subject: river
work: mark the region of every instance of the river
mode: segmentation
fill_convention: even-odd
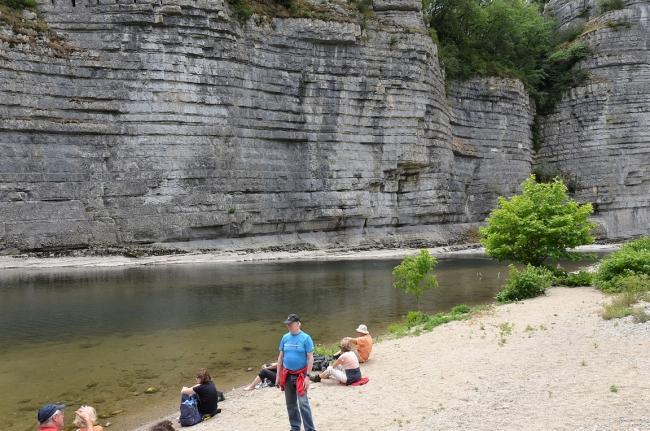
[[[72,410],[82,404],[94,405],[102,417],[100,423],[112,422],[111,429],[124,430],[170,412],[177,407],[180,386],[192,383],[195,370],[207,366],[221,391],[252,380],[259,365],[277,357],[277,343],[286,329],[281,322],[291,312],[299,313],[303,320],[303,328],[318,343],[330,344],[346,335],[352,336],[357,325],[364,322],[375,335],[384,333],[387,327],[416,305],[413,300],[391,286],[391,270],[400,260],[364,260],[178,265],[148,267],[97,269],[4,270],[0,276],[0,411],[5,431],[34,430],[38,406],[48,402],[64,402],[70,406],[66,423],[73,419]],[[474,256],[440,259],[436,271],[441,288],[423,295],[422,308],[428,312],[443,311],[462,303],[469,305],[490,302],[503,282],[508,268],[487,258]],[[145,394],[148,387],[158,388],[157,393]]]

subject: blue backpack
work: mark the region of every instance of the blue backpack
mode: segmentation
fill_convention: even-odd
[[[195,396],[183,394],[181,398],[179,423],[183,427],[192,426],[202,421],[202,417],[198,410],[197,404],[197,400]]]

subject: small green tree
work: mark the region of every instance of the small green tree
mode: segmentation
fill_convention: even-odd
[[[408,256],[398,265],[392,270],[393,280],[393,287],[402,290],[406,293],[415,296],[417,303],[417,309],[420,310],[420,299],[425,290],[433,289],[438,287],[438,282],[435,275],[430,273],[437,263],[435,257],[431,256],[427,249],[421,249],[419,255],[413,256]]]
[[[486,226],[480,229],[481,235],[481,243],[486,247],[486,253],[500,261],[508,259],[540,267],[548,259],[556,261],[561,258],[571,258],[575,257],[567,249],[594,242],[590,232],[596,226],[587,219],[593,210],[591,204],[579,204],[568,196],[565,184],[558,178],[549,183],[537,183],[532,175],[522,185],[523,192],[508,199],[500,197],[497,206],[488,217]]]

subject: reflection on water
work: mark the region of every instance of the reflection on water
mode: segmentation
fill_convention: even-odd
[[[277,355],[277,343],[285,329],[281,322],[291,311],[303,316],[305,330],[319,343],[331,343],[345,335],[354,335],[354,328],[361,322],[377,335],[415,305],[413,300],[391,287],[391,270],[400,261],[394,260],[361,261],[212,264],[120,269],[50,270],[46,271],[8,270],[0,275],[0,414],[6,431],[34,429],[36,408],[47,402],[66,402],[73,408],[83,403],[94,405],[102,416],[120,410],[125,411],[109,419],[115,429],[128,429],[132,424],[175,409],[180,385],[191,383],[196,368],[208,367],[221,390],[253,380],[254,372],[246,372],[247,367],[257,368]],[[424,294],[422,308],[429,312],[446,310],[460,303],[473,304],[491,301],[506,275],[506,266],[481,257],[442,259],[436,269],[440,289]],[[143,393],[150,385],[160,388],[156,394]]]

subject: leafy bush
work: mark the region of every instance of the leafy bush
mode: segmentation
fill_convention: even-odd
[[[558,179],[546,184],[536,183],[532,175],[522,185],[522,193],[507,199],[500,196],[497,207],[489,215],[486,226],[481,228],[482,242],[486,249],[487,254],[501,261],[508,259],[536,266],[542,265],[546,260],[557,260],[561,258],[576,258],[567,249],[594,242],[590,232],[595,226],[587,220],[592,211],[591,204],[580,205],[568,197],[566,185]]]
[[[429,254],[428,250],[422,249],[418,256],[408,256],[398,265],[392,270],[393,280],[393,287],[402,290],[406,293],[416,297],[418,311],[420,308],[420,299],[425,290],[438,287],[438,283],[435,275],[429,273],[436,266],[437,262],[435,258]]]
[[[452,308],[451,313],[452,314],[457,315],[470,313],[471,309],[470,307],[464,304],[460,304]]]
[[[435,327],[456,320],[462,320],[468,317],[471,313],[476,312],[484,311],[486,306],[477,306],[473,308],[463,304],[453,307],[449,313],[439,313],[432,315],[419,311],[409,311],[404,318],[403,322],[391,325],[388,327],[389,332],[396,336],[400,337],[408,334],[414,328],[419,331],[422,330],[429,331]]]
[[[550,46],[553,23],[542,16],[537,5],[532,5],[522,0],[493,0],[488,2],[479,0],[424,0],[423,5],[426,23],[435,31],[437,39],[440,43],[440,53],[448,78],[465,80],[474,76],[503,76],[520,78],[528,87],[535,87],[543,78],[541,61]]]
[[[512,264],[509,270],[509,277],[503,289],[497,294],[496,298],[498,302],[510,302],[534,297],[543,294],[548,287],[552,284],[553,279],[553,275],[547,268],[528,265],[521,271],[517,270]]]
[[[606,292],[619,292],[627,290],[641,291],[650,290],[650,237],[646,237],[631,242],[624,245],[617,251],[606,257],[601,261],[595,278],[596,286]]]
[[[543,1],[508,0],[423,0],[423,12],[433,40],[439,47],[440,58],[448,78],[454,80],[465,80],[478,76],[490,76],[513,77],[521,80],[534,99],[539,113],[549,113],[567,89],[583,84],[589,76],[587,72],[575,70],[575,66],[588,52],[588,48],[581,42],[572,47],[574,40],[582,34],[583,26],[575,25],[561,32],[557,20],[542,16]]]
[[[425,323],[429,320],[430,316],[424,312],[418,311],[409,311],[405,317],[405,322],[408,328],[411,328]]]
[[[593,280],[594,278],[592,273],[585,271],[580,271],[576,273],[570,273],[563,276],[556,277],[554,283],[558,285],[571,287],[584,286],[589,286],[593,285]]]
[[[318,345],[314,347],[314,354],[317,355],[322,356],[326,356],[330,357],[340,350],[340,347],[335,343],[336,344],[326,345]]]
[[[587,71],[581,70],[575,70],[575,66],[582,60],[588,58],[591,54],[591,49],[583,42],[570,41],[561,43],[555,48],[549,52],[543,66],[544,80],[535,88],[531,90],[531,94],[536,101],[537,111],[539,114],[544,115],[551,113],[567,89],[583,84],[588,79],[589,75]],[[569,32],[562,36],[572,38],[577,37],[573,33]],[[576,27],[576,30],[581,31],[581,27]]]
[[[625,4],[623,0],[599,0],[598,3],[598,7],[601,13],[603,13],[614,10],[619,10],[624,8]]]
[[[616,293],[629,291],[634,292],[642,292],[650,290],[650,275],[644,274],[629,274],[623,275],[616,276],[609,280],[605,281],[599,280],[596,276],[596,286],[605,293]]]

